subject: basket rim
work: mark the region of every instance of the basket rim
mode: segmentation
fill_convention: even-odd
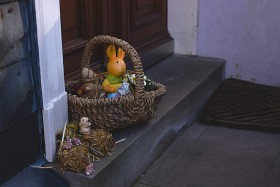
[[[136,103],[136,98],[134,94],[122,95],[124,96],[113,98],[94,98],[80,97],[76,95],[70,93],[66,93],[68,97],[77,101],[77,100],[85,105],[87,105],[91,103],[98,102],[116,104],[120,102],[121,101],[127,102],[129,100],[135,100]],[[145,91],[143,92],[143,96],[141,101],[142,103],[145,99],[145,95],[149,94],[162,95],[166,92],[166,88],[163,84],[150,80],[156,85],[157,89],[155,90],[149,91]],[[80,80],[73,80],[71,81],[67,81],[66,85],[70,83],[71,82],[75,82]]]

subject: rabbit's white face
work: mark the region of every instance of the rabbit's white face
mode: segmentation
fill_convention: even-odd
[[[82,117],[80,120],[80,122],[88,122],[89,118],[88,120],[88,117]]]

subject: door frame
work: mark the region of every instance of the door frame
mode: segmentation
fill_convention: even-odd
[[[39,54],[39,60],[42,92],[43,108],[42,108],[44,132],[45,146],[45,156],[47,161],[51,162],[55,160],[56,150],[56,133],[63,128],[68,121],[67,94],[65,91],[62,47],[61,36],[60,9],[59,0],[36,0],[35,2],[38,44]]]

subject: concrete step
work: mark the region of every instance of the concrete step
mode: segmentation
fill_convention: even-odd
[[[65,172],[62,174],[69,182],[74,187],[82,186],[107,187],[123,187],[132,185],[137,179],[162,153],[182,130],[187,126],[192,123],[197,116],[201,108],[213,91],[214,91],[224,78],[225,61],[220,59],[184,56],[182,55],[172,55],[160,63],[153,66],[149,69],[145,71],[146,75],[153,80],[162,83],[167,87],[167,91],[160,104],[155,116],[146,124],[141,125],[120,130],[113,133],[115,140],[119,140],[125,138],[126,140],[118,144],[112,156],[108,156],[94,163],[95,172],[93,176],[88,176],[71,172]]]

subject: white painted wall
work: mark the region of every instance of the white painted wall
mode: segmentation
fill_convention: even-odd
[[[280,86],[280,39],[279,35],[280,31],[280,12],[278,8],[280,5],[280,1],[276,0],[218,0],[168,0],[168,28],[172,36],[175,40],[175,53],[180,54],[195,55],[211,57],[222,58],[227,61],[226,68],[226,77],[233,77],[253,82],[275,86]]]
[[[36,0],[35,3],[36,12],[39,55],[41,79],[43,102],[43,119],[45,142],[46,158],[49,162],[54,161],[56,153],[56,139],[55,134],[64,127],[68,120],[67,97],[65,90],[64,79],[63,58],[61,34],[60,13],[59,0]]]
[[[171,35],[174,39],[175,46],[174,53],[179,54],[196,55],[197,51],[196,52],[197,40],[197,1],[199,0],[168,0],[168,29]]]
[[[280,86],[280,13],[279,9],[280,5],[280,0],[200,0],[198,8],[199,19],[198,20],[198,41],[197,45],[198,55],[222,58],[227,61],[226,68],[226,77],[232,77],[258,83],[276,86]]]

